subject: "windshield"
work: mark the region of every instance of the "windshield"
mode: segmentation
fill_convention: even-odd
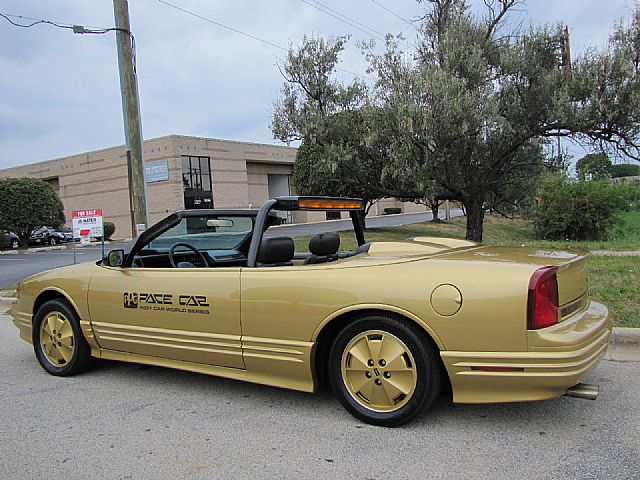
[[[163,233],[148,244],[145,248],[151,248],[155,250],[167,250],[174,244],[178,242],[188,243],[199,250],[213,251],[218,250],[236,250],[251,233],[253,226],[253,217],[225,215],[219,216],[215,215],[188,217],[183,218],[179,224]]]

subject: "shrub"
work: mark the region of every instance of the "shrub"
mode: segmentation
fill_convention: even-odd
[[[115,227],[114,223],[110,222],[104,222],[103,227],[103,231],[105,239],[106,240],[110,240],[110,239],[115,232]]]
[[[397,207],[387,207],[389,208],[384,208],[384,214],[387,215],[393,214],[397,214],[401,213],[401,208]]]
[[[541,239],[562,240],[599,240],[606,239],[611,233],[614,226],[620,222],[618,213],[628,208],[628,203],[626,190],[612,184],[608,180],[586,181],[573,181],[566,177],[562,176],[552,178],[544,182],[538,204],[534,211],[534,224],[536,237]]]
[[[0,230],[6,230],[14,232],[18,235],[22,244],[26,246],[28,238],[33,231],[43,225],[55,227],[62,225],[65,221],[63,205],[56,192],[50,184],[40,179],[28,178],[5,178],[0,180]]]

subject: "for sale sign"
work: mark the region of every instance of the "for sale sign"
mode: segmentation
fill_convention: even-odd
[[[74,239],[85,237],[103,237],[103,214],[102,209],[89,209],[85,210],[72,211],[72,221],[73,235]]]

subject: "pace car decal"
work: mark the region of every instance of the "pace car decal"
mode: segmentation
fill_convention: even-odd
[[[200,308],[210,306],[205,295],[192,295],[184,294],[176,296],[172,294],[166,293],[134,292],[124,292],[123,297],[123,302],[124,308],[132,309],[161,311],[179,313],[206,314],[210,313],[209,309]],[[173,301],[177,298],[177,304]]]

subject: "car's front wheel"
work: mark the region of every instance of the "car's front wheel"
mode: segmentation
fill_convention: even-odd
[[[392,316],[381,314],[362,317],[347,326],[336,338],[329,354],[329,378],[334,392],[345,408],[354,416],[368,423],[390,427],[400,425],[410,420],[423,410],[431,406],[441,391],[441,372],[436,350],[417,325]]]
[[[16,239],[15,239],[11,241],[11,248],[13,249],[15,249],[19,248],[20,244],[18,240]]]
[[[57,243],[57,239],[53,236],[49,238],[49,242],[48,242],[51,246],[55,246]]]
[[[36,356],[40,364],[48,373],[58,376],[68,376],[88,369],[91,364],[90,348],[81,330],[79,319],[75,311],[65,302],[61,300],[50,300],[42,305],[38,310],[34,318],[33,329],[33,343]]]

